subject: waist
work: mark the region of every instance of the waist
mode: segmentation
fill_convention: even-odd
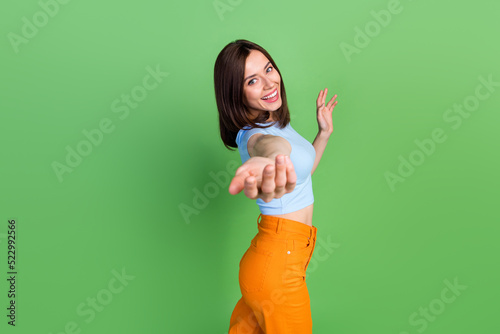
[[[317,230],[315,226],[305,224],[301,222],[286,218],[268,215],[260,214],[257,220],[258,223],[259,233],[262,233],[272,235],[275,237],[281,235],[286,239],[288,234],[293,234],[303,236],[309,238],[316,235],[316,230]]]
[[[296,211],[284,214],[268,214],[268,216],[278,217],[279,218],[283,218],[299,222],[306,225],[311,226],[312,226],[313,208],[314,204],[311,204],[307,206],[306,207]]]

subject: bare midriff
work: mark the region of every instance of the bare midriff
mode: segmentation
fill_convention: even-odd
[[[272,216],[279,217],[296,221],[300,222],[307,225],[312,226],[313,207],[314,203],[304,208],[290,213],[278,215],[270,215]]]

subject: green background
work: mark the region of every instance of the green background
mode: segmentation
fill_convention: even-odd
[[[213,1],[72,1],[52,7],[53,17],[45,16],[38,1],[6,2],[0,12],[1,30],[0,140],[1,144],[0,245],[0,323],[1,333],[227,333],[231,313],[239,297],[238,263],[257,229],[258,206],[242,194],[230,196],[223,175],[241,160],[238,153],[226,150],[219,138],[212,69],[217,55],[228,42],[244,37],[266,48],[278,64],[286,86],[293,127],[311,143],[317,131],[315,101],[320,90],[328,86],[328,98],[338,93],[338,104],[334,111],[334,133],[313,179],[315,199],[314,224],[324,245],[331,241],[336,247],[317,246],[307,277],[315,333],[499,333],[499,213],[499,124],[500,87],[479,90],[488,95],[456,129],[442,117],[456,104],[471,103],[481,77],[500,83],[499,2],[491,0],[434,2],[402,0],[387,24],[378,28],[372,11],[388,10],[389,1],[221,1],[217,10]],[[7,219],[17,220],[17,327],[7,326]],[[74,149],[86,139],[82,131],[96,129],[104,118],[114,126],[78,165],[58,179],[52,163],[66,164],[67,147]],[[428,139],[437,127],[447,136],[403,181],[390,188],[385,172],[397,173],[402,158],[418,157],[416,141]],[[123,94],[140,91],[148,66],[168,73],[126,117],[111,106]],[[34,16],[40,26],[35,35],[14,47],[11,34],[23,37],[24,18],[33,23]],[[369,42],[347,57],[340,45],[356,46],[357,31],[372,28]],[[455,279],[466,288],[450,304],[441,302],[442,292]],[[114,279],[122,270],[130,277],[124,284]],[[88,301],[98,300],[93,319]],[[195,213],[183,217],[181,209],[190,206]],[[204,203],[197,191],[210,193]],[[217,185],[210,173],[222,176]],[[430,308],[428,318],[419,313]]]

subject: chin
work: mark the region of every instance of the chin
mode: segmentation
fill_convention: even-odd
[[[282,101],[280,100],[278,101],[277,102],[278,106],[273,108],[275,109],[272,111],[276,111],[282,107]]]

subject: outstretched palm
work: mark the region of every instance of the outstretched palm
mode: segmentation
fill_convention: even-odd
[[[281,155],[277,155],[275,160],[269,158],[257,156],[252,157],[246,161],[243,165],[238,168],[229,186],[229,192],[234,195],[244,190],[245,195],[251,199],[255,199],[260,198],[266,202],[270,202],[274,198],[279,198],[293,190],[295,186],[297,178],[291,161],[288,156]]]

